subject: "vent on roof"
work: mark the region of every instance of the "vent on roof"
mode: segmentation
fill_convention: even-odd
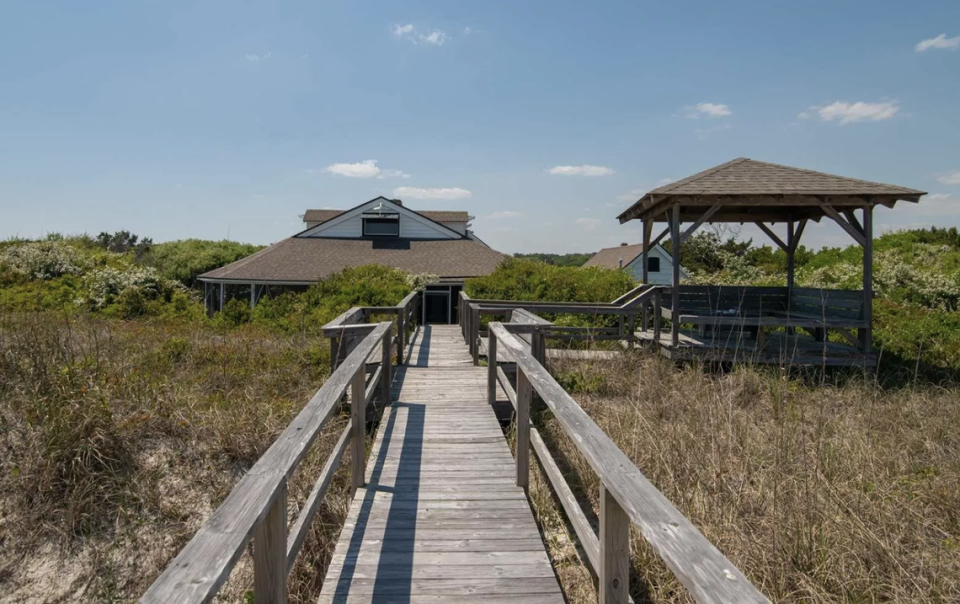
[[[619,245],[622,247],[628,246],[628,243],[624,242],[623,242]]]
[[[402,200],[398,199],[391,199],[392,202],[400,206],[402,206]]]

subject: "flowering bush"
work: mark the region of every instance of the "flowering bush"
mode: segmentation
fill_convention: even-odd
[[[4,265],[16,272],[24,275],[33,280],[49,280],[68,275],[78,275],[82,273],[87,264],[81,254],[73,247],[61,241],[51,240],[45,241],[24,243],[11,246],[0,252],[0,265]]]
[[[108,267],[92,271],[84,277],[86,296],[85,302],[98,309],[105,307],[121,298],[151,300],[170,297],[174,292],[186,290],[180,283],[164,278],[154,267],[134,267],[123,271]]]

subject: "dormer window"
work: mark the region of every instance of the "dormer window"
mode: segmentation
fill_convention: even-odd
[[[363,236],[378,237],[399,237],[399,213],[386,210],[381,202],[377,206],[362,214],[363,232]]]

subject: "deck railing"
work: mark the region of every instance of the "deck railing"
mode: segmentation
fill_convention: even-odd
[[[489,325],[488,366],[489,401],[494,403],[498,382],[516,410],[516,483],[526,489],[529,484],[529,451],[532,447],[584,551],[587,565],[598,579],[600,604],[623,604],[629,601],[629,524],[637,525],[642,535],[698,603],[768,602],[767,598],[658,490],[652,485],[637,467],[548,373],[538,352],[544,345],[535,343],[550,326],[529,316],[522,316],[513,324],[494,322]],[[595,532],[539,433],[530,421],[530,408],[534,392],[543,401],[600,479],[599,535]],[[496,360],[501,353],[507,353],[516,364],[516,390]],[[521,341],[520,334],[531,334],[529,341]]]
[[[510,321],[512,312],[519,310],[535,313],[571,314],[593,316],[605,315],[618,317],[618,326],[612,327],[551,326],[548,336],[551,340],[574,341],[624,341],[630,348],[636,344],[635,332],[636,322],[639,317],[643,328],[652,323],[653,329],[659,330],[663,295],[665,287],[656,285],[640,285],[610,303],[590,303],[544,302],[472,299],[464,292],[460,292],[460,326],[476,365],[479,361],[483,331],[481,316],[500,316]]]
[[[397,364],[403,364],[407,330],[417,323],[421,294],[415,290],[394,307],[353,307],[323,327],[324,334],[331,338],[331,375],[292,422],[238,483],[229,495],[140,599],[140,604],[203,603],[213,600],[249,543],[253,542],[255,604],[279,604],[286,601],[286,580],[308,533],[310,526],[347,449],[351,445],[351,481],[354,489],[364,486],[366,411],[378,393],[381,401],[390,402],[393,371],[393,350],[396,345]],[[287,482],[310,449],[329,418],[341,404],[349,391],[351,421],[343,431],[295,521],[288,531]],[[371,318],[384,315],[395,317],[396,329],[393,320],[369,324]],[[378,350],[381,354],[369,377],[371,358]]]
[[[355,346],[291,423],[237,484],[228,496],[140,599],[140,604],[197,603],[212,602],[249,543],[253,540],[254,580],[254,603],[259,604],[279,604],[286,601],[286,581],[316,513],[347,448],[351,444],[351,479],[354,490],[365,484],[365,409],[378,392],[383,400],[389,400],[392,374],[391,344],[394,340],[392,322],[362,325],[365,333],[353,329],[358,338]],[[348,391],[350,395],[351,420],[341,435],[293,525],[288,532],[287,484],[289,479],[310,450],[317,437]],[[383,352],[376,371],[368,383],[366,377],[368,360],[377,349]]]
[[[411,292],[396,306],[376,307],[372,306],[354,307],[346,311],[323,327],[324,335],[330,339],[331,366],[336,367],[340,361],[348,355],[369,327],[369,323],[373,317],[386,315],[394,317],[396,324],[396,336],[390,345],[396,345],[397,363],[403,365],[408,333],[417,325],[422,301],[422,293],[416,290]]]

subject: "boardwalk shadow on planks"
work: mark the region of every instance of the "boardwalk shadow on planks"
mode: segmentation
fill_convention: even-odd
[[[474,366],[458,326],[436,325],[417,329],[411,343],[408,365],[398,366],[392,386],[391,399],[369,455],[366,487],[357,490],[329,567],[318,604],[369,604],[373,602],[405,604],[488,602],[519,604],[563,603],[563,597],[526,495],[516,484],[515,461],[487,398],[487,368]]]
[[[388,600],[392,602],[409,602],[413,575],[413,560],[416,523],[411,521],[398,498],[390,506],[383,535],[383,543],[391,542],[390,556],[381,559],[373,588],[373,601]],[[409,494],[402,501],[416,504],[419,488],[425,406],[419,404],[395,403],[394,407],[407,407],[409,421],[405,423],[398,468],[403,472],[405,485],[410,488]],[[377,456],[360,510],[361,518],[370,516],[377,492],[395,492],[393,488],[378,485],[396,428],[396,413],[390,413],[383,429],[384,443]],[[355,568],[364,539],[365,529],[359,525],[351,536],[347,552],[346,561],[356,561],[353,565],[345,564],[332,598],[333,603],[348,603]]]
[[[430,349],[431,345],[432,325],[423,325],[418,333],[414,334],[413,351],[416,351],[416,359],[410,358],[411,364],[417,367],[427,367],[429,363]]]

